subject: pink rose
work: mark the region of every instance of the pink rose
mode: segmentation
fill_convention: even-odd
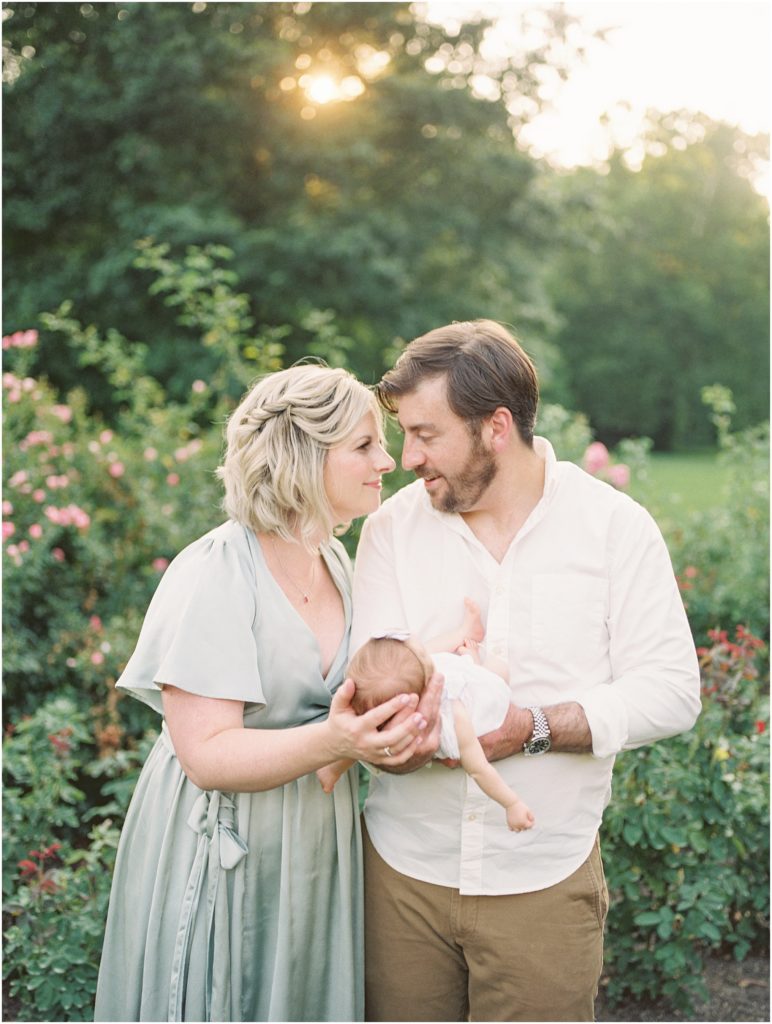
[[[65,561],[66,557],[64,551],[60,547],[56,547],[52,549],[52,555],[55,560],[61,563]]]
[[[157,572],[164,572],[169,564],[169,560],[163,557],[159,557],[154,559],[152,563],[152,568]]]
[[[52,406],[51,412],[64,423],[69,423],[72,419],[72,410],[69,406],[61,404]]]
[[[15,526],[12,522],[8,521],[2,521],[2,537],[4,541],[11,537],[15,531]]]
[[[37,344],[38,338],[38,333],[36,330],[18,331],[11,335],[2,337],[2,349],[17,348],[28,348],[33,347]]]
[[[180,478],[178,474],[174,473],[169,473],[166,478],[166,482],[171,486],[176,486],[180,483]]]
[[[207,387],[206,383],[202,380],[198,379],[193,382],[192,387],[192,391],[198,394],[202,393],[206,391]]]
[[[156,449],[152,447],[149,447],[145,449],[143,454],[146,461],[154,461],[158,458],[158,453]]]
[[[96,651],[91,654],[90,659],[93,665],[101,665],[104,661],[104,655],[100,651]]]
[[[607,467],[609,463],[609,452],[605,445],[600,442],[594,442],[589,445],[584,454],[583,459],[583,464],[586,471],[593,475],[597,475],[599,471]]]
[[[34,539],[40,539],[43,534],[43,530],[41,525],[37,523],[30,525],[28,532],[30,536]]]
[[[69,513],[72,524],[81,529],[88,527],[90,524],[90,517],[85,511],[74,505],[69,505],[67,511]]]
[[[608,467],[607,474],[609,481],[618,489],[623,489],[627,488],[630,482],[630,472],[629,467],[625,464],[620,463]]]
[[[125,467],[123,463],[119,461],[111,463],[108,468],[108,471],[111,476],[115,478],[119,478],[123,476],[125,472]]]

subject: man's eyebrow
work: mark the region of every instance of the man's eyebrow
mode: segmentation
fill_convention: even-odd
[[[397,420],[398,427],[402,433],[411,432],[413,433],[421,431],[426,432],[436,432],[436,425],[429,421],[425,422],[413,423],[404,426],[401,421]]]

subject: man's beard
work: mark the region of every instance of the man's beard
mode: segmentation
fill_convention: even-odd
[[[460,513],[468,511],[473,508],[495,477],[498,469],[494,456],[486,450],[479,436],[473,436],[471,450],[465,464],[459,472],[452,477],[444,477],[446,488],[444,494],[429,495],[433,506],[440,511],[448,513]],[[426,471],[416,474],[422,477],[431,476]]]

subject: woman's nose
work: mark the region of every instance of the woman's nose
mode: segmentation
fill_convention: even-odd
[[[378,457],[376,461],[376,467],[378,471],[383,474],[391,472],[395,469],[396,463],[393,458],[383,446],[379,446]]]

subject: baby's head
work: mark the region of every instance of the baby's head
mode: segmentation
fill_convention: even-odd
[[[404,639],[391,636],[384,636],[370,639],[358,650],[349,663],[347,675],[353,679],[357,689],[351,704],[358,715],[401,693],[416,693],[420,695],[434,670],[432,660],[421,644],[411,636]]]

